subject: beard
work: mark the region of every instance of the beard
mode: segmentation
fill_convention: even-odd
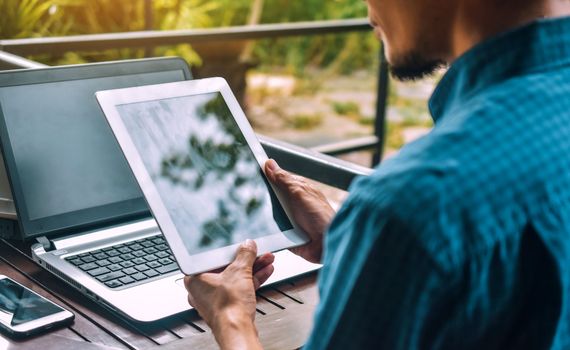
[[[401,81],[415,81],[431,75],[447,64],[441,60],[428,59],[417,52],[411,52],[395,61],[390,67],[391,72],[393,77]]]

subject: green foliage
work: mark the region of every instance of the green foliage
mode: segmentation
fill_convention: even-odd
[[[308,36],[293,38],[260,40],[254,49],[255,57],[265,66],[286,66],[289,72],[299,75],[303,75],[307,68],[318,67],[329,67],[332,71],[347,74],[357,69],[368,68],[377,58],[378,44],[370,33],[351,33],[347,34]],[[366,7],[364,2],[360,0],[308,0],[300,1],[278,0],[268,0],[265,4],[261,23],[276,23],[306,21],[355,18],[366,16]]]
[[[401,123],[392,121],[387,121],[386,126],[386,142],[385,147],[389,149],[399,149],[405,144],[405,140],[403,134],[403,128]]]
[[[374,125],[375,121],[375,117],[373,116],[361,116],[358,120],[359,124],[369,126]]]
[[[299,130],[309,130],[314,128],[322,124],[323,118],[321,114],[298,114],[291,117],[289,121],[289,125],[293,128]]]
[[[13,38],[21,38],[45,36],[53,34],[66,33],[69,28],[68,24],[62,20],[62,12],[58,10],[60,7],[70,3],[70,1],[66,0],[0,0],[0,38],[4,39]]]
[[[138,31],[149,28],[165,30],[247,25],[254,0],[153,0],[153,23],[145,23],[144,0],[0,0],[0,12],[2,16],[0,38],[19,38],[39,36],[50,36]],[[378,44],[370,33],[351,33],[347,34],[306,36],[288,38],[257,40],[252,50],[252,59],[260,63],[260,67],[285,67],[287,72],[301,75],[310,67],[327,68],[332,73],[350,73],[354,70],[371,67],[377,56]],[[300,1],[278,0],[258,0],[263,2],[260,23],[276,23],[364,17],[366,13],[366,5],[360,0],[306,0]],[[92,53],[64,54],[51,56],[33,57],[50,64],[60,64],[144,57],[145,49],[123,49]],[[153,55],[180,55],[193,65],[201,65],[201,59],[188,44],[156,48]]]
[[[356,117],[360,116],[360,108],[358,104],[354,102],[351,101],[347,102],[336,102],[336,101],[332,103],[333,110],[337,113],[337,114],[347,116],[356,116]]]

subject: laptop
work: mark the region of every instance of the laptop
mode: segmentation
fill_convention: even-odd
[[[95,91],[180,81],[192,78],[186,62],[177,58],[162,58],[4,72],[0,73],[0,138],[4,160],[15,208],[18,214],[19,234],[21,239],[38,241],[32,247],[32,258],[50,272],[98,303],[132,320],[149,322],[173,315],[190,309],[182,280],[183,276],[150,211],[114,136],[95,100]],[[320,268],[288,252],[280,252],[276,254],[275,272],[268,284]]]

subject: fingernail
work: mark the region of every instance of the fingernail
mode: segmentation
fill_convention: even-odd
[[[243,244],[244,247],[250,248],[254,248],[255,243],[254,242],[254,241],[250,239],[246,239]]]
[[[268,169],[273,172],[274,171],[279,169],[279,167],[276,161],[272,159],[269,159],[266,164]]]

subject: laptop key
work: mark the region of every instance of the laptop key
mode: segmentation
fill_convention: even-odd
[[[170,255],[166,252],[161,251],[155,254],[155,255],[160,258],[165,258],[169,256]]]
[[[138,281],[143,280],[148,278],[149,277],[144,274],[139,272],[139,273],[129,276],[137,280]]]
[[[158,262],[159,262],[163,265],[167,265],[173,262],[171,259],[167,258],[162,258],[164,259],[159,259]]]
[[[90,256],[84,256],[86,257],[82,257],[81,260],[85,263],[90,263],[96,261],[96,259]]]
[[[108,257],[108,255],[103,252],[95,254],[92,255],[92,256],[97,259],[104,259]]]
[[[128,253],[132,251],[129,247],[121,247],[116,250],[123,254]]]
[[[86,263],[88,264],[79,265],[79,268],[84,271],[86,271],[94,269],[100,267],[95,263]]]
[[[110,270],[105,267],[99,267],[99,268],[87,271],[92,276],[98,276],[107,273],[111,272]]]
[[[105,286],[106,285],[111,288],[114,288],[119,287],[123,285],[119,280],[115,279],[116,280],[113,280],[105,282]]]
[[[149,269],[149,267],[145,264],[141,264],[134,267],[134,268],[141,272]]]
[[[153,243],[149,241],[144,241],[146,242],[142,242],[141,245],[146,248],[148,248],[154,246],[154,243]]]
[[[100,266],[102,266],[100,267],[106,266],[111,264],[111,262],[106,259],[102,259],[104,260],[100,260],[95,263]]]
[[[153,247],[148,247],[150,248],[145,248],[143,251],[148,254],[153,254],[159,251]]]
[[[76,258],[74,259],[66,260],[72,264],[78,266],[76,265],[81,265],[85,263],[81,260],[82,259]]]
[[[147,267],[148,266],[152,268],[154,268],[162,266],[163,265],[156,261],[151,261],[147,263]]]
[[[116,256],[117,257],[111,257],[108,259],[111,263],[116,264],[121,262],[124,260],[120,257]]]
[[[139,271],[132,267],[127,268],[122,270],[125,274],[130,275],[138,273]]]
[[[122,271],[114,271],[116,272],[111,272],[106,274],[100,275],[95,278],[99,280],[99,281],[104,282],[122,277],[126,276],[125,275]]]
[[[147,270],[143,272],[146,276],[151,277],[153,277],[158,275],[160,274],[156,271],[152,269],[148,269],[150,270]]]
[[[141,264],[145,264],[146,262],[146,260],[142,258],[136,258],[132,260],[133,263],[137,265]]]
[[[146,255],[146,253],[144,251],[140,250],[139,251],[135,251],[131,254],[134,255],[136,257],[141,257]]]
[[[84,253],[77,255],[82,258],[85,257],[89,256],[91,254],[89,253]]]
[[[145,256],[144,255],[144,259],[148,261],[151,261],[156,260],[159,258],[156,255],[152,254],[149,255]]]
[[[114,271],[120,270],[123,268],[118,264],[112,264],[107,266],[106,266],[109,270]]]
[[[166,265],[156,268],[156,271],[160,273],[160,274],[164,274],[169,272],[174,271],[179,269],[177,264],[175,263],[171,263],[173,264]]]
[[[134,244],[129,247],[133,250],[140,250],[144,248],[143,246],[137,243]]]
[[[115,256],[120,255],[120,252],[116,250],[111,250],[105,253],[107,254],[107,255],[111,257]]]
[[[152,239],[152,242],[158,245],[163,244],[165,242],[164,238],[160,237]]]
[[[135,258],[135,256],[129,253],[121,255],[120,254],[120,258],[124,260],[130,260]]]
[[[120,265],[124,268],[126,268],[134,266],[135,264],[129,261],[125,261],[118,264]]]
[[[157,245],[155,248],[158,250],[162,251],[169,250],[169,247],[165,244],[159,244],[161,245]]]
[[[135,280],[129,276],[124,277],[120,278],[119,277],[119,281],[122,283],[127,284],[135,282]]]

